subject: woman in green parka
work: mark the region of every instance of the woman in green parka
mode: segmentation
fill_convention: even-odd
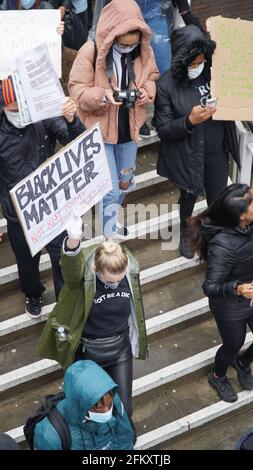
[[[94,361],[106,370],[118,386],[120,396],[129,417],[131,417],[132,399],[132,372],[133,358],[145,359],[147,354],[147,344],[145,322],[139,278],[139,266],[137,261],[125,246],[124,250],[119,244],[112,240],[81,250],[80,240],[82,233],[82,222],[80,217],[74,216],[67,228],[68,236],[64,242],[61,263],[62,274],[65,282],[57,303],[49,317],[41,336],[37,350],[40,356],[56,360],[65,368],[74,361],[84,359],[89,359]]]

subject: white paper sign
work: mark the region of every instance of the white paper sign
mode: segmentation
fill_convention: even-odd
[[[44,10],[23,10],[0,11],[0,79],[6,78],[10,73],[9,61],[19,56],[25,52],[31,50],[45,42],[48,46],[50,55],[55,67],[58,77],[61,77],[61,37],[56,30],[59,25],[61,20],[59,10],[49,9]]]
[[[26,102],[23,90],[18,73],[15,65],[15,69],[13,69],[11,74],[14,88],[18,105],[20,116],[21,122],[23,126],[24,126],[28,125],[32,123],[32,121],[28,107],[27,102]]]
[[[32,50],[25,53],[16,59],[17,67],[17,71],[32,121],[35,122],[61,115],[65,97],[63,90],[50,57],[46,43]]]
[[[33,256],[64,230],[70,215],[74,211],[80,215],[84,214],[109,192],[112,188],[112,183],[99,124],[97,124],[85,132],[67,146],[60,150],[57,154],[50,158],[35,171],[18,183],[10,192],[17,213],[32,255]]]

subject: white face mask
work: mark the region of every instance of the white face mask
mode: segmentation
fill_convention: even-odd
[[[121,46],[117,43],[116,42],[113,46],[116,51],[120,54],[127,54],[133,51],[139,44],[140,43],[133,44],[132,46],[124,47]]]
[[[188,72],[188,77],[191,81],[192,80],[200,76],[204,68],[205,62],[204,60],[198,67],[192,68],[189,67],[187,68]]]
[[[113,405],[112,405],[109,411],[102,413],[91,412],[91,411],[88,412],[90,420],[99,423],[105,423],[109,421],[112,417],[112,415]]]
[[[4,108],[4,111],[9,122],[15,127],[20,129],[25,127],[26,126],[22,125],[21,120],[20,113],[18,112],[9,111],[7,108]]]

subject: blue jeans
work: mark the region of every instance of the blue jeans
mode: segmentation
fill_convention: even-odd
[[[100,203],[100,217],[102,229],[105,236],[111,236],[116,230],[116,225],[119,208],[123,202],[125,195],[131,187],[131,183],[136,164],[137,144],[133,142],[129,142],[122,144],[109,144],[105,143],[105,149],[112,179],[112,189],[103,199]],[[120,189],[120,182],[129,182],[128,190],[124,190]]]
[[[169,27],[166,15],[162,13],[161,8],[161,0],[136,0],[142,12],[145,21],[150,28],[153,34],[151,41],[151,45],[153,49],[155,56],[156,61],[160,74],[162,74],[170,68],[171,64],[171,49]]]

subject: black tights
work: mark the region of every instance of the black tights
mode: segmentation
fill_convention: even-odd
[[[218,350],[215,357],[215,373],[218,377],[222,377],[226,375],[227,370],[229,366],[236,358],[245,341],[247,326],[247,324],[253,333],[253,316],[249,317],[251,318],[234,321],[226,321],[215,318],[222,340],[223,344]],[[248,367],[253,360],[253,342],[240,356],[240,361]]]

